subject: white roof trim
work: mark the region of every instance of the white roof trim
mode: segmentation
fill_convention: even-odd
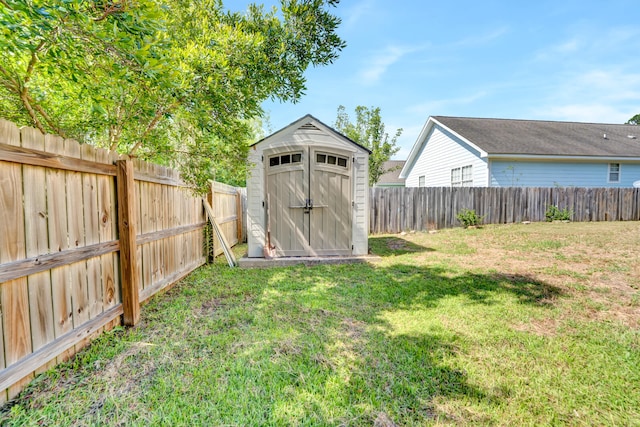
[[[360,145],[348,138],[329,126],[323,123],[310,114],[308,114],[279,130],[251,145],[252,147],[260,144],[267,143],[273,140],[281,140],[291,135],[303,126],[308,124],[312,124],[321,131],[331,136],[336,139],[348,144],[358,151],[366,152],[370,154],[370,151],[366,148]]]
[[[411,151],[405,164],[398,177],[406,179],[413,168],[418,157],[426,143],[427,136],[429,135],[433,127],[437,125],[443,128],[476,150],[480,153],[480,157],[484,158],[488,156],[488,153],[472,142],[430,116],[427,120],[411,150]]]

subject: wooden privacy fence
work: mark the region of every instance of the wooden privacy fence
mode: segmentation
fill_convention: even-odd
[[[561,209],[573,210],[573,221],[617,221],[640,220],[640,188],[543,188],[519,187],[497,188],[465,187],[423,187],[419,188],[370,188],[370,233],[394,233],[410,230],[427,230],[461,226],[456,216],[462,209],[474,209],[479,216],[484,216],[483,223],[492,224],[546,221],[545,214],[548,205],[554,205]]]
[[[113,153],[27,128],[20,129],[11,122],[0,121],[0,402],[16,395],[34,375],[69,357],[102,332],[120,324],[123,315],[126,324],[134,324],[139,317],[140,303],[183,277],[206,261],[205,220],[202,199],[193,195],[173,170],[135,160],[126,160]]]
[[[207,198],[212,208],[215,218],[227,240],[231,246],[244,241],[246,237],[246,222],[243,215],[246,211],[246,189],[234,187],[229,185],[213,181]],[[216,257],[224,252],[220,243],[215,238],[213,241],[213,253]]]

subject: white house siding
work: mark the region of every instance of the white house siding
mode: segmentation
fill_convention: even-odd
[[[640,180],[640,164],[617,162],[618,161],[593,163],[545,162],[503,161],[490,161],[491,186],[502,187],[516,186],[524,187],[631,187],[634,181]],[[620,183],[608,183],[609,173],[609,163],[620,163]]]
[[[486,187],[488,183],[488,169],[486,160],[480,157],[480,152],[459,138],[440,126],[435,125],[427,137],[426,143],[418,156],[412,169],[406,179],[405,187],[419,187],[419,176],[425,176],[425,187],[451,186],[451,170],[455,168],[473,165],[473,187]]]

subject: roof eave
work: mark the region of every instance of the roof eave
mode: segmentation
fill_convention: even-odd
[[[424,126],[419,135],[399,176],[401,178],[406,178],[414,166],[418,156],[424,146],[427,137],[431,131],[432,128],[437,124],[479,152],[481,158],[487,158],[488,153],[474,143],[447,126],[440,122],[432,116],[430,116]]]
[[[287,132],[294,133],[298,128],[306,123],[312,123],[317,127],[328,133],[332,134],[365,151],[370,155],[372,151],[339,132],[310,114],[306,114],[306,115],[296,120],[288,125],[250,145],[252,147],[271,139],[280,135],[285,135]]]
[[[409,155],[399,175],[399,178],[406,179],[414,165],[418,155],[422,148],[426,139],[426,138],[434,124],[434,119],[430,116],[425,123],[409,154]]]

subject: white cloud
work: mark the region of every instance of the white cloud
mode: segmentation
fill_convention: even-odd
[[[638,100],[640,97],[640,73],[628,73],[623,70],[607,70],[595,69],[578,76],[573,81],[573,90],[576,92],[591,93],[610,101],[619,101]]]
[[[593,28],[574,33],[569,39],[538,52],[535,57],[540,83],[544,82],[544,91],[540,95],[541,103],[532,110],[535,117],[556,120],[621,123],[640,112],[640,59],[635,53],[640,47],[640,29],[627,27],[617,27],[598,31]]]
[[[623,69],[594,69],[579,73],[568,73],[552,85],[550,94],[541,107],[534,109],[532,113],[539,118],[557,120],[616,123],[624,123],[631,117],[640,112],[640,73],[628,72]]]
[[[412,105],[407,108],[407,112],[422,115],[426,118],[430,115],[437,115],[448,114],[447,112],[453,107],[457,107],[471,104],[482,98],[487,96],[487,91],[480,91],[466,96],[451,98],[428,101],[428,102]]]
[[[501,37],[509,32],[509,27],[501,27],[494,30],[484,34],[480,34],[471,36],[457,41],[453,43],[450,47],[475,47],[487,44]]]
[[[343,19],[343,26],[348,29],[354,28],[362,18],[373,11],[374,4],[374,0],[362,0],[346,10]]]
[[[597,123],[625,123],[627,120],[640,111],[640,104],[638,109],[634,110],[629,108],[621,109],[608,104],[589,103],[583,104],[571,104],[552,107],[547,108],[539,112],[538,117],[543,117],[547,119],[566,121],[588,122]]]
[[[392,45],[387,47],[377,54],[372,57],[360,73],[361,82],[366,85],[371,85],[377,83],[391,66],[398,62],[405,56],[412,53],[417,52],[426,48],[426,46],[406,46]]]
[[[546,61],[555,60],[559,57],[563,57],[569,54],[579,51],[583,44],[581,40],[576,37],[569,40],[564,41],[554,45],[549,46],[539,51],[535,55],[535,61]]]
[[[580,31],[576,31],[567,39],[545,47],[537,51],[534,55],[534,61],[547,61],[554,62],[559,61],[563,63],[574,60],[580,62],[589,61],[596,61],[613,53],[628,52],[640,47],[638,41],[640,38],[640,29],[629,27],[617,27],[602,31],[598,28],[581,29]]]

